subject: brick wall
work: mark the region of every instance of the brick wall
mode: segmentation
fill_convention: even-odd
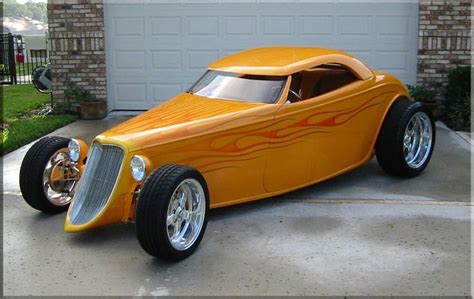
[[[463,65],[470,65],[471,41],[470,31],[471,11],[471,0],[420,0],[419,11],[419,32],[417,84],[433,89],[440,90],[446,86],[448,72],[455,67]]]
[[[50,60],[53,82],[53,99],[57,110],[63,110],[66,106],[60,104],[65,102],[65,91],[71,84],[79,86],[88,91],[91,100],[106,100],[106,75],[104,33],[103,0],[49,0],[47,7],[48,11]],[[72,109],[77,108],[77,103],[73,103]]]

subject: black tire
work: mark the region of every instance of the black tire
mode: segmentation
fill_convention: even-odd
[[[404,99],[398,99],[391,106],[386,116],[379,134],[375,147],[376,156],[379,164],[384,171],[391,175],[402,177],[413,177],[418,175],[425,169],[429,162],[435,145],[436,130],[433,118],[429,110],[421,102],[415,102]],[[403,151],[403,146],[405,130],[412,116],[419,112],[423,112],[428,116],[431,124],[432,132],[432,143],[426,159],[422,164],[417,167],[410,166],[405,159]]]
[[[191,255],[196,249],[201,241],[206,229],[208,219],[209,203],[209,196],[206,182],[201,174],[194,169],[186,166],[168,164],[161,167],[152,172],[145,182],[138,199],[136,214],[136,231],[138,240],[143,249],[151,255],[164,260],[173,261],[181,260]],[[172,196],[181,182],[189,178],[197,180],[201,185],[203,189],[205,197],[205,210],[204,221],[202,225],[201,230],[197,238],[189,248],[184,250],[177,250],[171,243],[168,237],[167,214],[168,206]]]
[[[21,164],[19,181],[21,192],[26,202],[33,208],[43,212],[52,214],[64,212],[68,209],[69,205],[57,206],[50,202],[45,195],[43,188],[43,173],[48,162],[48,161],[55,152],[63,148],[67,148],[70,140],[69,138],[49,136],[41,139],[32,146],[27,152]]]

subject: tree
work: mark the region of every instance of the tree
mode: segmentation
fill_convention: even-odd
[[[16,0],[3,0],[3,16],[25,16],[37,20],[44,22],[47,22],[47,8],[46,3],[42,3],[40,2],[36,3],[32,2],[27,2],[24,4],[17,3]]]
[[[47,10],[46,3],[36,2],[38,3],[30,2],[26,2],[25,5],[30,12],[31,12],[31,16],[30,16],[32,19],[39,20],[43,22],[47,22]]]

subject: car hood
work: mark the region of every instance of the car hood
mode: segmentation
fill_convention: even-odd
[[[166,102],[120,124],[106,131],[97,137],[97,139],[110,139],[127,146],[130,151],[132,151],[148,145],[152,146],[158,143],[172,141],[178,138],[182,138],[199,133],[216,126],[240,114],[245,111],[252,110],[257,114],[263,108],[274,105],[233,101],[217,99],[211,99],[198,96],[187,93],[182,93]]]

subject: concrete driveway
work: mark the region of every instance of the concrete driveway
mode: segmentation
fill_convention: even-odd
[[[133,224],[116,225],[78,234],[68,234],[63,231],[64,215],[46,216],[32,209],[24,203],[18,188],[18,170],[22,159],[30,144],[4,157],[4,229],[3,270],[5,295],[469,295],[471,291],[470,247],[471,237],[470,210],[470,145],[443,126],[438,126],[437,142],[432,162],[421,176],[408,180],[389,177],[373,161],[345,175],[301,190],[265,200],[237,206],[213,210],[210,215],[209,224],[201,246],[193,256],[179,263],[165,263],[148,256],[140,247],[136,240]],[[52,134],[79,137],[90,141],[97,133],[127,118],[112,117],[103,121],[78,121]]]

